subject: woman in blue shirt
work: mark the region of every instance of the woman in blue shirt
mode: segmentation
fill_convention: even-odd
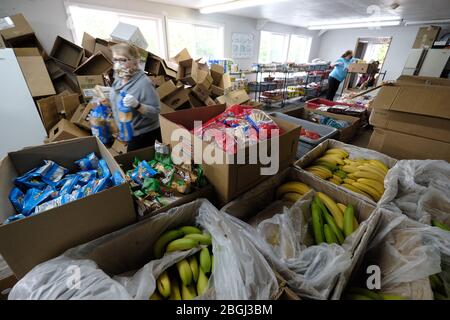
[[[333,101],[336,94],[342,81],[344,81],[346,77],[348,70],[349,65],[359,59],[353,58],[353,51],[347,50],[333,65],[332,63],[333,70],[330,74],[328,81],[329,81],[329,86],[327,94],[327,100]]]

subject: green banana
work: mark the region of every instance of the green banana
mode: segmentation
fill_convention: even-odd
[[[199,257],[200,267],[203,271],[205,274],[210,273],[211,269],[211,257],[208,248],[202,248],[199,254]]]
[[[184,235],[193,234],[202,234],[202,231],[196,227],[192,226],[184,226],[177,229],[182,232],[183,232]]]
[[[192,239],[180,238],[182,239],[178,239],[171,242],[167,245],[166,252],[183,251],[189,250],[197,246],[199,242]]]
[[[169,276],[167,271],[165,271],[158,277],[157,282],[157,286],[158,290],[162,297],[167,298],[171,295],[171,284]]]
[[[177,230],[171,230],[162,234],[159,239],[155,242],[153,250],[154,255],[158,260],[162,257],[167,244],[177,239],[182,238],[184,234],[181,231]]]
[[[184,238],[188,239],[192,239],[198,241],[200,244],[205,245],[210,245],[212,244],[212,240],[211,235],[207,234],[203,233],[205,234],[189,234],[184,237]]]
[[[352,287],[354,288],[350,288],[348,292],[351,294],[354,294],[366,296],[374,300],[383,300],[383,298],[377,293],[373,291],[364,288],[360,288]]]
[[[324,233],[326,241],[328,244],[332,244],[334,243],[338,244],[338,241],[336,237],[330,228],[326,223],[324,226]]]
[[[149,300],[163,300],[163,299],[158,293],[158,291],[157,293],[155,289],[155,292],[150,296]]]
[[[178,282],[176,279],[175,281],[171,281],[171,294],[169,300],[181,300],[181,295]]]
[[[325,241],[325,237],[323,233],[323,222],[319,206],[314,202],[313,201],[311,205],[312,223],[314,239],[317,246]]]
[[[349,204],[346,208],[344,214],[344,231],[345,237],[347,237],[351,235],[354,231],[354,217],[355,219],[354,209],[353,205]]]
[[[211,272],[214,272],[214,257],[211,253]]]
[[[449,227],[446,225],[436,220],[432,220],[432,226],[437,227],[441,229],[446,231],[450,231],[450,227]]]
[[[181,296],[183,300],[193,300],[196,296],[195,290],[193,287],[182,284],[181,287]]]
[[[325,219],[326,224],[328,224],[331,229],[336,237],[338,241],[338,244],[341,245],[344,241],[345,240],[341,230],[338,227],[335,221],[331,215],[330,215],[325,207],[322,202],[318,198],[314,198],[313,202],[314,201],[316,201],[317,205],[322,209],[322,214]]]
[[[347,178],[347,174],[343,171],[342,170],[338,170],[333,173],[338,176],[342,179],[346,179]]]
[[[199,267],[197,259],[195,255],[194,255],[190,257],[189,257],[188,261],[191,269],[194,281],[196,282],[198,281],[199,271]]]
[[[201,268],[200,267],[199,274],[197,285],[197,292],[200,297],[208,288],[208,279]]]
[[[176,265],[179,275],[183,285],[187,286],[191,284],[193,279],[193,275],[189,264],[187,260],[186,259],[182,259],[184,260],[179,261]]]

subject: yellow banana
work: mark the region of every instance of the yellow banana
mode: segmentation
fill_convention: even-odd
[[[356,166],[350,165],[345,165],[340,169],[343,171],[349,174],[353,174],[357,172],[358,170]]]
[[[318,165],[313,165],[315,166],[312,166],[308,169],[314,170],[321,171],[327,174],[332,176],[333,175],[331,169],[330,171],[327,167]]]
[[[163,300],[163,298],[159,295],[157,291],[155,289],[155,292],[150,296],[149,300]]]
[[[330,179],[328,180],[331,184],[332,183],[339,186],[341,183],[340,183],[334,179]]]
[[[202,234],[189,234],[184,237],[186,239],[191,239],[196,241],[200,244],[205,245],[210,245],[212,244],[212,240],[211,235],[204,233]]]
[[[183,284],[181,286],[181,295],[183,300],[193,300],[196,296],[195,288],[194,288],[191,286],[187,286]]]
[[[350,174],[348,174],[347,177],[348,178],[356,181],[358,178],[352,173]]]
[[[332,149],[328,149],[325,154],[337,154],[341,156],[343,157],[341,158],[347,158],[349,157],[349,153],[346,151],[342,149],[336,148]]]
[[[182,238],[173,241],[168,244],[167,247],[166,252],[183,251],[189,250],[197,246],[199,242],[193,239]]]
[[[178,281],[177,280],[173,281],[172,279],[171,284],[171,294],[169,298],[169,300],[181,300],[181,293],[179,287]]]
[[[363,165],[358,167],[359,170],[372,172],[377,174],[383,177],[387,176],[386,175],[382,170],[377,167],[374,166],[369,164],[365,164]]]
[[[197,282],[199,273],[199,267],[197,259],[195,255],[194,255],[190,257],[189,256],[188,260],[190,268],[192,273],[193,279],[196,283]]]
[[[342,214],[345,212],[346,207],[347,206],[341,203],[337,203],[338,208],[340,209]]]
[[[325,205],[329,211],[332,215],[338,227],[342,230],[344,225],[343,216],[340,210],[335,202],[330,197],[323,193],[319,192],[316,195]]]
[[[365,196],[369,198],[370,199],[372,199],[372,197],[368,194],[356,187],[351,184],[347,184],[345,183],[341,185],[343,187],[354,192]]]
[[[359,171],[354,173],[354,176],[359,179],[359,178],[363,178],[375,180],[383,184],[384,184],[384,177],[383,177],[376,173],[367,171]]]
[[[291,202],[296,202],[303,197],[303,195],[296,193],[287,193],[283,195],[282,199]]]
[[[197,292],[200,297],[208,288],[208,277],[204,274],[203,270],[200,269],[199,274],[199,276],[197,284]]]
[[[384,185],[382,184],[378,181],[370,179],[362,178],[361,178],[354,182],[358,182],[369,186],[373,188],[379,192],[381,194],[383,194],[385,190]]]
[[[381,193],[380,193],[375,189],[362,183],[356,182],[352,184],[352,185],[363,191],[371,196],[375,201],[379,201],[382,195]]]
[[[352,183],[357,181],[349,178],[345,178],[344,180],[343,178],[343,183],[351,184]]]
[[[183,232],[179,230],[171,230],[162,234],[159,239],[155,242],[153,250],[154,254],[154,256],[158,259],[162,257],[167,244],[175,240],[183,237]]]
[[[340,176],[334,175],[333,174],[333,179],[334,179],[339,182],[340,185],[343,181],[342,178],[338,177]]]
[[[374,164],[372,165],[376,166],[385,172],[385,174],[387,174],[389,170],[389,169],[385,164],[378,160],[374,159],[373,160],[369,160],[369,163]]]
[[[196,227],[192,226],[184,226],[177,229],[180,230],[184,235],[191,234],[202,234],[202,231]]]
[[[289,182],[280,186],[277,190],[277,198],[280,198],[283,194],[290,193],[296,193],[302,195],[306,194],[309,190],[310,192],[310,187],[303,183],[299,182]]]
[[[184,260],[179,261],[176,265],[179,275],[183,285],[187,286],[191,284],[193,279],[193,275],[189,264],[187,260],[186,259],[182,259]]]
[[[344,165],[345,163],[342,158],[339,155],[329,154],[318,159],[317,161],[324,161],[329,162],[334,165]]]
[[[157,286],[158,290],[162,297],[167,298],[170,296],[171,292],[171,284],[169,276],[167,271],[165,271],[158,277],[157,282]]]
[[[322,172],[317,171],[313,170],[307,170],[307,172],[309,172],[315,176],[316,176],[324,180],[328,179],[330,177],[326,174],[325,174]]]

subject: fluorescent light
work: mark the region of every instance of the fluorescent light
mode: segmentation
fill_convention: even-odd
[[[360,28],[365,28],[391,26],[397,26],[401,24],[402,20],[393,20],[391,21],[373,21],[369,22],[351,23],[332,24],[322,25],[312,25],[307,28],[310,30],[326,30],[337,29]]]
[[[364,23],[372,22],[393,21],[400,20],[402,19],[398,16],[394,16],[390,15],[392,16],[377,16],[364,18],[356,19],[348,19],[332,20],[328,20],[316,22],[309,23],[308,26],[314,26],[335,25],[349,24]]]
[[[236,0],[236,1],[204,7],[200,9],[199,8],[200,13],[205,14],[227,11],[245,8],[257,6],[260,6],[277,2],[287,1],[285,0]]]
[[[450,24],[450,19],[446,19],[444,20],[437,20],[419,21],[406,21],[405,24],[406,26],[411,25],[416,25],[433,24]]]

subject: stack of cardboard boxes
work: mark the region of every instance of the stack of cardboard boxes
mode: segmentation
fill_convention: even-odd
[[[393,85],[383,87],[373,103],[374,109],[370,118],[370,122],[375,128],[368,147],[399,159],[438,159],[450,161],[450,80],[434,78],[405,76],[401,76]]]

